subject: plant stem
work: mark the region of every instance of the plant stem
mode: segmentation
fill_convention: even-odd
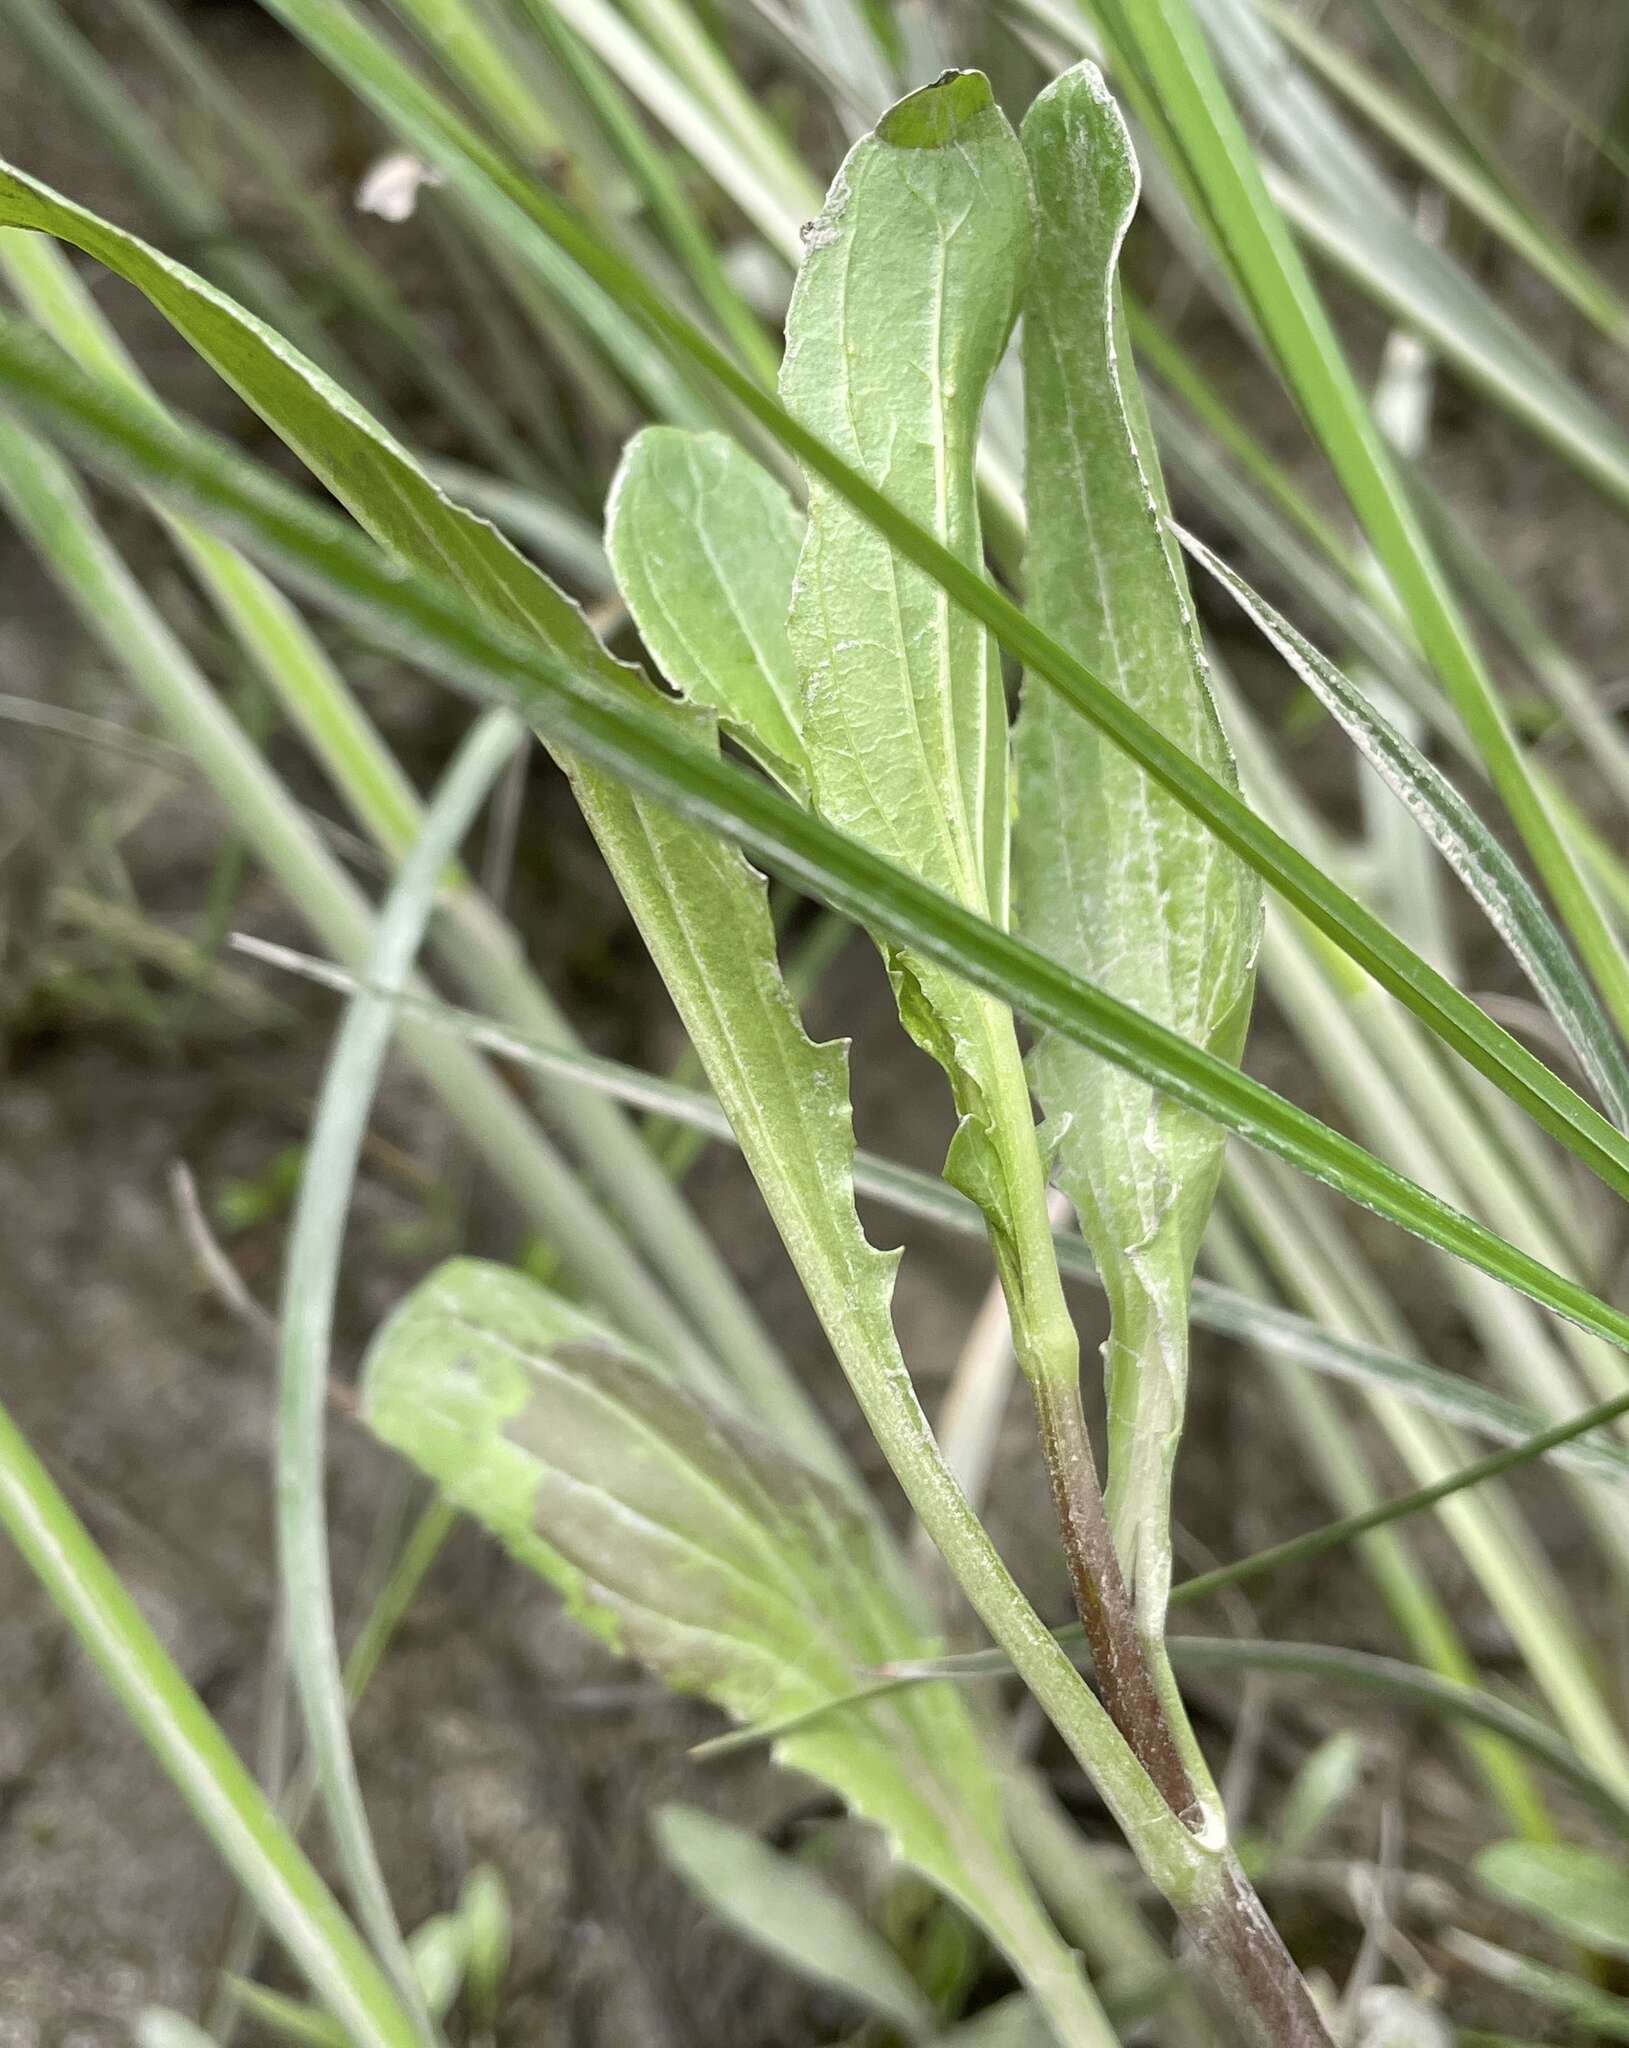
[[[991,1236],[1011,1314],[1014,1350],[1031,1384],[1053,1497],[1078,1610],[1092,1655],[1104,1708],[1162,1802],[1198,1851],[1180,1877],[1168,1869],[1161,1887],[1208,1966],[1212,1983],[1257,2048],[1330,2048],[1330,2040],[1306,1985],[1228,1844],[1225,1815],[1186,1716],[1157,1622],[1147,1637],[1140,1628],[1110,1528],[1080,1393],[1078,1339],[1064,1298],[1046,1199],[1045,1175],[1015,1037],[1010,1060],[994,1060],[999,1087],[990,1106],[1006,1167],[1006,1213],[992,1220]]]
[[[1198,1796],[1158,1692],[1136,1626],[1119,1561],[1111,1539],[1092,1448],[1083,1413],[1077,1379],[1073,1386],[1052,1378],[1036,1383],[1035,1396],[1049,1478],[1078,1609],[1109,1713],[1173,1811],[1185,1819],[1195,1811]]]
[[[1262,2048],[1334,2048],[1331,2037],[1305,1983],[1237,1859],[1230,1852],[1222,1862],[1218,1884],[1180,1918],[1209,1965],[1214,1983],[1223,1991],[1248,2040]]]

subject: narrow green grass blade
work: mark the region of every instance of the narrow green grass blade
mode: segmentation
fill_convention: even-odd
[[[373,926],[370,906],[150,602],[99,527],[66,467],[54,452],[4,418],[0,420],[0,495],[94,636],[197,764],[215,798],[276,881],[285,898],[338,959],[359,967]],[[535,1122],[520,1110],[511,1092],[468,1050],[410,1022],[403,1035],[410,1052],[468,1141],[539,1232],[560,1251],[584,1291],[679,1369],[700,1382],[717,1371],[707,1353]]]
[[[1571,949],[1517,865],[1464,797],[1352,683],[1264,599],[1196,537],[1177,528],[1183,547],[1219,582],[1339,724],[1444,858],[1493,926],[1545,1004],[1620,1128],[1629,1128],[1629,1060]]]
[[[212,135],[236,154],[278,199],[280,207],[296,222],[321,273],[322,288],[370,324],[370,330],[459,423],[486,460],[510,480],[537,486],[542,480],[498,406],[402,298],[390,273],[354,238],[343,218],[297,178],[289,178],[286,143],[210,57],[200,37],[161,0],[116,0],[119,9],[210,120]]]
[[[86,383],[12,323],[0,323],[0,386],[15,403],[69,435],[116,478],[184,501],[229,526],[318,598],[359,619],[411,658],[434,660],[443,679],[523,710],[559,745],[598,763],[741,845],[790,881],[992,991],[1039,1023],[1104,1053],[1264,1148],[1620,1347],[1629,1346],[1629,1318],[1383,1165],[1374,1156],[1248,1077],[1122,1005],[801,810],[747,774],[680,742],[644,709],[593,683],[558,657],[489,626],[454,592],[384,560],[352,531],[204,437],[155,422]]]
[[[406,64],[390,42],[342,0],[265,0],[265,5],[368,104],[405,145],[442,170],[450,186],[497,243],[513,253],[593,351],[592,360],[610,362],[656,417],[698,427],[714,423],[686,381],[574,253],[545,233],[515,201],[515,192],[535,189],[502,152],[485,142],[465,118]],[[594,228],[579,224],[586,247],[602,247]]]
[[[1201,1278],[1193,1284],[1191,1313],[1194,1324],[1297,1364],[1325,1378],[1396,1395],[1411,1405],[1495,1441],[1518,1443],[1549,1426],[1541,1410],[1399,1352],[1352,1336],[1318,1320]],[[525,1036],[490,1017],[406,992],[394,998],[398,1009],[499,1059],[550,1073],[721,1143],[741,1143],[717,1097],[632,1066]],[[986,1230],[975,1205],[938,1178],[861,1149],[853,1157],[855,1191],[899,1213],[969,1239],[984,1240]],[[280,945],[237,934],[233,943],[252,958],[347,996],[359,986],[356,977],[339,967]],[[1554,1461],[1600,1480],[1629,1485],[1629,1450],[1603,1436],[1556,1446]],[[1100,1288],[1101,1280],[1082,1240],[1070,1230],[1054,1235],[1055,1254],[1065,1278]]]
[[[600,124],[611,146],[646,199],[675,256],[717,328],[743,363],[767,387],[774,383],[778,354],[761,321],[746,303],[728,272],[723,251],[692,203],[682,177],[596,56],[565,25],[553,0],[527,0],[533,26]]]
[[[1541,219],[1520,203],[1460,146],[1448,142],[1373,71],[1294,10],[1267,0],[1259,8],[1272,27],[1331,87],[1550,284],[1609,339],[1620,346],[1629,341],[1629,311],[1608,282],[1576,252],[1563,229]]]
[[[316,1106],[286,1258],[280,1308],[278,1503],[279,1563],[289,1656],[323,1802],[350,1889],[377,1952],[387,1961],[427,2040],[434,2037],[375,1851],[351,1751],[326,1532],[325,1418],[333,1317],[346,1226],[362,1146],[396,1018],[389,998],[362,990],[353,998],[336,1038]],[[454,758],[380,913],[366,965],[365,978],[392,992],[406,981],[428,924],[438,884],[497,778],[524,735],[510,713],[486,713]]]
[[[1254,152],[1266,192],[1315,252],[1351,274],[1361,289],[1412,331],[1428,335],[1443,360],[1491,392],[1497,402],[1547,441],[1622,510],[1629,501],[1629,444],[1618,421],[1537,344],[1449,253],[1421,236],[1401,195],[1306,73],[1299,70],[1251,0],[1207,0],[1204,18],[1209,40],[1225,62],[1250,120],[1267,138]]]
[[[1396,1629],[1417,1662],[1458,1683],[1479,1684],[1478,1668],[1408,1531],[1388,1528],[1355,1540],[1358,1559],[1388,1608]],[[1384,1492],[1372,1454],[1333,1390],[1257,1345],[1254,1349],[1268,1369],[1287,1422],[1305,1449],[1309,1464],[1337,1514],[1357,1514],[1377,1502]],[[1551,1839],[1555,1829],[1532,1775],[1509,1745],[1475,1729],[1462,1732],[1463,1747],[1513,1832],[1529,1839]],[[1320,1259],[1301,1261],[1299,1245],[1286,1245],[1284,1264],[1296,1259],[1299,1272],[1284,1284],[1303,1289],[1291,1297],[1306,1311],[1347,1336],[1364,1337],[1363,1302],[1346,1300],[1340,1276]],[[1211,1269],[1253,1301],[1270,1301],[1269,1282],[1227,1210],[1213,1219],[1204,1250]],[[1272,1221],[1259,1197],[1271,1173],[1241,1174],[1235,1158],[1228,1174],[1229,1207],[1240,1206],[1253,1236],[1263,1243]],[[1398,1401],[1382,1383],[1368,1388],[1371,1411],[1395,1441]],[[1542,1426],[1545,1418],[1533,1416],[1522,1434]]]
[[[1458,1682],[1404,1661],[1350,1648],[1251,1637],[1215,1638],[1175,1635],[1169,1641],[1170,1660],[1179,1673],[1239,1672],[1307,1678],[1368,1693],[1500,1735],[1580,1793],[1617,1829],[1629,1835],[1629,1798],[1594,1771],[1548,1723],[1516,1703],[1483,1688]],[[1000,1678],[1011,1670],[1000,1651],[975,1651],[915,1664],[885,1667],[877,1680],[818,1714],[881,1698],[901,1687],[945,1681],[964,1682]],[[778,1737],[784,1729],[773,1726],[735,1731],[699,1744],[690,1752],[695,1759],[718,1759]],[[1073,1624],[1057,1634],[1084,1656],[1080,1628]]]
[[[1605,1428],[1629,1412],[1629,1395],[1624,1393],[1538,1432],[1520,1443],[1492,1453],[1437,1480],[1361,1512],[1181,1582],[1172,1591],[1173,1604],[1194,1600],[1339,1548],[1365,1532],[1420,1514],[1454,1495],[1523,1466],[1560,1445],[1592,1431]]]
[[[420,2037],[374,1960],[219,1728],[182,1676],[133,1600],[7,1413],[0,1408],[0,1520],[227,1865],[250,1893],[317,1994],[361,2048],[418,2048]]]
[[[200,252],[200,260],[227,288],[362,393],[369,388],[270,262],[248,243],[217,198],[172,147],[165,133],[134,99],[119,76],[53,0],[0,0],[0,19],[32,62],[45,72],[85,128],[124,169],[182,247]]]
[[[517,178],[494,158],[492,171],[575,258],[668,347],[704,369],[945,591],[1033,673],[1058,686],[1082,712],[1370,973],[1620,1192],[1629,1193],[1629,1140],[1376,919],[1028,618],[983,575],[896,509],[889,498],[766,394],[627,266],[584,231],[550,194]],[[203,292],[184,270],[14,171],[0,179],[0,218],[56,231],[140,282],[231,382],[259,393],[255,403],[383,540],[410,559],[425,560],[427,516],[440,528],[447,511],[399,450],[313,373],[222,299]],[[518,558],[498,556],[466,528],[455,537],[459,564],[482,600],[517,591]],[[528,577],[518,586],[525,617],[564,604],[543,578]]]
[[[347,1706],[353,1712],[373,1678],[395,1632],[458,1521],[456,1513],[437,1496],[423,1508],[346,1654],[343,1676]],[[207,2016],[210,2026],[229,2038],[241,2002],[233,1978],[251,1972],[260,1941],[261,1917],[253,1898],[241,1898],[222,1953],[221,1972]],[[307,1753],[292,1772],[281,1804],[286,1826],[298,1838],[318,1790],[311,1757]]]

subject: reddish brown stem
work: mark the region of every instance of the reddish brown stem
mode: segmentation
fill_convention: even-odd
[[[1171,1808],[1190,1825],[1198,1825],[1197,1795],[1150,1671],[1107,1520],[1095,1459],[1076,1384],[1038,1382],[1035,1391],[1046,1462],[1078,1609],[1092,1655],[1105,1708]]]
[[[1204,1823],[1200,1801],[1147,1658],[1111,1535],[1077,1382],[1037,1381],[1035,1393],[1048,1471],[1076,1598],[1105,1707],[1174,1814],[1195,1831]],[[1257,2048],[1333,2048],[1328,2034],[1304,1981],[1243,1872],[1229,1856],[1215,1889],[1179,1909],[1183,1925],[1208,1962],[1213,1979]]]

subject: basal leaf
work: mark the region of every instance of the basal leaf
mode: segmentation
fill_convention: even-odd
[[[863,1667],[923,1639],[892,1584],[876,1523],[845,1494],[748,1426],[703,1405],[612,1329],[512,1269],[463,1258],[447,1263],[407,1297],[378,1333],[363,1367],[362,1412],[370,1428],[561,1592],[574,1615],[620,1653],[639,1659],[675,1689],[707,1697],[744,1724],[782,1720],[845,1697]],[[1030,1899],[1003,1835],[997,1789],[963,1705],[940,1688],[905,1699],[817,1717],[777,1746],[782,1760],[833,1787],[856,1812],[889,1832],[904,1855],[1006,1943]]]
[[[1033,616],[1220,782],[1235,784],[1232,760],[1211,700],[1181,567],[1159,521],[1162,487],[1121,327],[1114,270],[1138,194],[1138,172],[1123,121],[1094,67],[1082,64],[1044,91],[1026,118],[1022,135],[1036,183],[1040,229],[1024,324],[1029,532],[1025,577]],[[1260,920],[1259,882],[1242,861],[1050,689],[1030,685],[1019,722],[1014,918],[1021,935],[1167,1026],[1223,1058],[1237,1060],[1247,1025]],[[1117,1542],[1147,1629],[1158,1632],[1168,1586],[1170,1488],[1186,1389],[1188,1297],[1194,1259],[1220,1167],[1223,1135],[1213,1123],[1081,1047],[1049,1034],[1031,1057],[1036,1093],[1059,1131],[1057,1174],[1076,1207],[1111,1301],[1112,1326],[1106,1353],[1110,1412],[1109,1503]]]
[[[802,791],[805,771],[802,695],[785,626],[805,523],[782,486],[728,436],[651,426],[628,444],[607,503],[606,548],[620,592],[657,666],[685,699],[715,710],[726,729],[794,794]]]

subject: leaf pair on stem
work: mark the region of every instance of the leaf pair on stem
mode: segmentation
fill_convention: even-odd
[[[613,494],[607,541],[619,582],[653,656],[682,695],[713,708],[743,747],[827,818],[976,911],[1017,928],[1046,951],[1212,1050],[1236,1059],[1249,1013],[1260,888],[1244,865],[1051,691],[1027,697],[1012,758],[1000,661],[986,634],[816,476],[806,518],[732,442],[652,428],[632,445]],[[1038,100],[1019,144],[977,74],[961,74],[901,103],[849,157],[817,222],[791,306],[781,392],[788,409],[970,564],[983,565],[974,464],[983,399],[1023,307],[1030,531],[1025,571],[1035,617],[1214,774],[1232,779],[1176,557],[1162,527],[1157,468],[1118,332],[1115,263],[1136,200],[1136,171],[1122,121],[1095,73],[1080,69]],[[1045,1174],[1011,1011],[904,948],[884,946],[903,1022],[945,1069],[962,1116],[945,1172],[984,1212],[1011,1311],[1016,1352],[1033,1384],[1087,1624],[1098,1639],[1110,1703],[1178,1806],[1198,1798],[1204,1765],[1159,1734],[1167,1713],[1139,1693],[1138,1663],[1159,1668],[1169,1565],[1170,1489],[1186,1383],[1188,1285],[1221,1160],[1217,1128],[1082,1048],[1045,1037],[1031,1063],[1064,1181],[1110,1290],[1110,1550],[1077,1397],[1078,1355],[1045,1216]],[[1141,1644],[1124,1640],[1128,1590]]]
[[[726,729],[789,793],[919,877],[1224,1058],[1237,1061],[1248,1020],[1260,921],[1260,884],[1242,862],[1050,690],[1027,699],[1012,743],[998,653],[986,634],[819,475],[810,473],[807,520],[740,448],[718,437],[652,428],[630,448],[612,495],[607,544],[620,586],[652,656],[681,695],[716,712]],[[1121,335],[1115,269],[1138,189],[1125,126],[1094,70],[1081,66],[1042,95],[1016,139],[978,74],[957,74],[902,102],[850,155],[812,227],[788,322],[780,395],[788,411],[970,566],[983,569],[975,463],[982,405],[1022,309],[1028,441],[1028,593],[1033,616],[1213,775],[1232,785],[1233,765],[1211,698],[1146,421]],[[1172,1479],[1186,1391],[1188,1288],[1222,1158],[1217,1127],[1079,1046],[1043,1037],[1031,1065],[1059,1168],[1109,1292],[1110,1497],[1106,1512],[1080,1404],[1077,1339],[1064,1301],[1044,1202],[1047,1169],[1011,1011],[903,946],[882,945],[903,1023],[945,1070],[961,1117],[945,1173],[983,1212],[1011,1313],[1015,1350],[1033,1389],[1068,1558],[1110,1716],[1160,1800],[1197,1837],[1225,1843],[1225,1823],[1164,1657]],[[1317,2020],[1298,1987],[1263,1988],[1259,1909],[1231,1870],[1212,1917],[1236,1922],[1219,1961],[1267,2039],[1317,2038]]]

